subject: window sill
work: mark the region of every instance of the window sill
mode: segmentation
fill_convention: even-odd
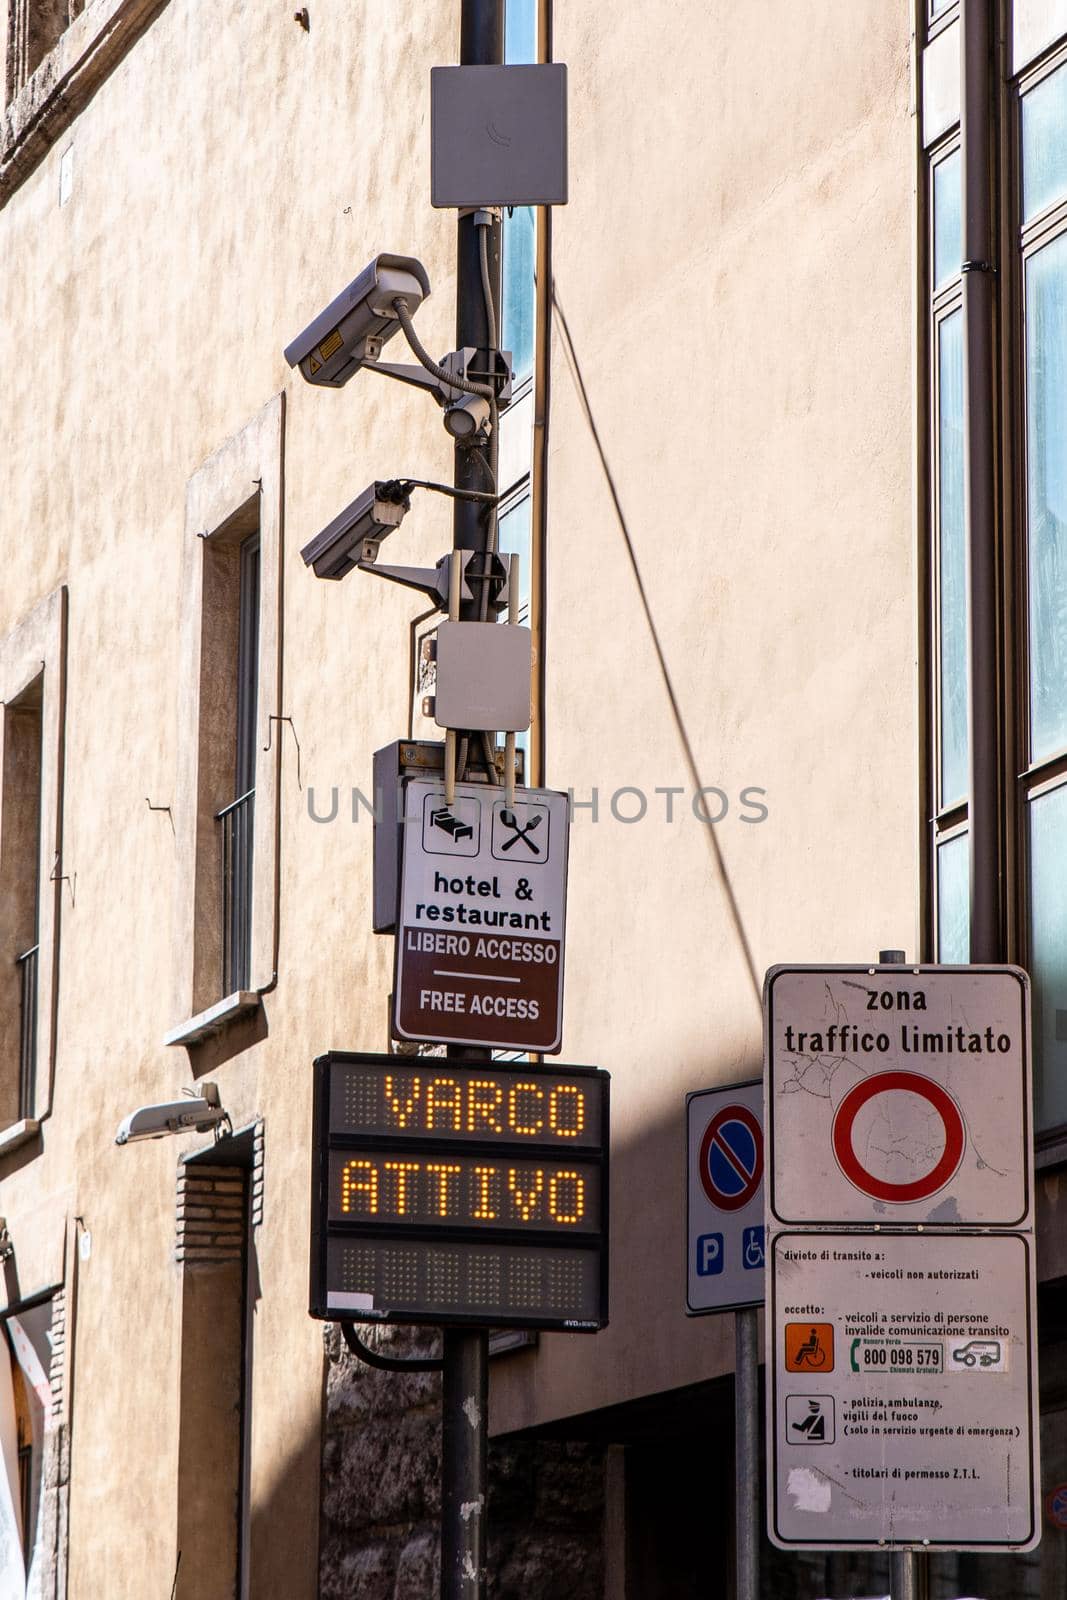
[[[0,1157],[36,1138],[41,1126],[40,1120],[27,1118],[14,1123],[0,1131]]]
[[[228,1026],[239,1019],[246,1017],[259,1009],[261,1001],[257,991],[236,991],[187,1021],[180,1024],[166,1034],[163,1043],[168,1046],[197,1044],[224,1030]]]

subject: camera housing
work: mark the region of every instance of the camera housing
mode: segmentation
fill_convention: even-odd
[[[430,293],[430,282],[424,266],[415,258],[380,253],[286,348],[283,354],[291,367],[298,366],[306,381],[317,386],[342,387],[368,362],[376,362],[384,344],[401,328],[392,301],[401,294],[406,299],[412,314]]]
[[[400,523],[410,507],[410,498],[391,484],[377,481],[369,486],[301,550],[301,557],[319,578],[339,580],[362,561],[374,561],[381,543]]]

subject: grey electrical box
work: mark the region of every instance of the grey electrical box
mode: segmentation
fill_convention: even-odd
[[[527,730],[531,719],[532,636],[529,628],[505,624],[443,621],[438,627],[436,637],[437,666],[434,719],[443,728],[514,732]]]
[[[437,208],[518,205],[563,204],[567,202],[567,68],[561,64],[435,67],[431,69],[431,204]]]

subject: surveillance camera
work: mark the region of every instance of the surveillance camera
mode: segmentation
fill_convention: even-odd
[[[445,429],[452,437],[461,442],[472,441],[486,430],[490,417],[490,404],[485,398],[471,394],[465,394],[446,407],[443,417]]]
[[[204,1083],[202,1096],[185,1096],[174,1101],[142,1107],[124,1118],[117,1131],[115,1141],[118,1145],[194,1130],[201,1132],[206,1131],[228,1118],[221,1106],[218,1088],[214,1083]]]
[[[426,269],[414,258],[381,253],[286,348],[284,354],[290,366],[299,366],[304,379],[313,384],[342,388],[366,362],[377,361],[383,344],[401,328],[392,301],[403,295],[412,313],[431,292]]]
[[[362,560],[374,560],[382,540],[397,527],[410,507],[410,499],[399,484],[375,482],[366,489],[325,528],[300,551],[306,565],[312,566],[317,577],[339,580]]]

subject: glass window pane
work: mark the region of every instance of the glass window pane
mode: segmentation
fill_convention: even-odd
[[[1014,0],[1012,8],[1013,44],[1012,57],[1012,72],[1017,73],[1045,49],[1067,31],[1067,0]]]
[[[1022,153],[1023,221],[1028,220],[1067,193],[1067,68],[1061,68],[1037,84],[1022,98]]]
[[[932,0],[930,17],[935,18],[948,9],[954,2],[954,0]]]
[[[536,307],[535,255],[536,235],[535,213],[533,207],[516,207],[504,213],[502,248],[502,347],[512,351],[516,385],[533,372],[534,338]]]
[[[529,64],[537,61],[537,0],[506,0],[505,19],[505,62],[509,64]]]
[[[1031,760],[1039,760],[1067,744],[1067,447],[1067,236],[1060,236],[1028,260],[1026,271],[1027,425],[1027,470],[1029,566]]]
[[[520,499],[501,515],[499,521],[498,548],[503,553],[517,553],[520,558],[520,620],[525,624],[528,620],[530,589],[532,502],[530,494],[526,492]]]
[[[520,557],[519,588],[519,622],[528,626],[530,622],[532,501],[528,488],[520,499],[512,504],[499,518],[498,547],[502,553],[517,553]],[[524,751],[529,762],[529,731],[516,734],[516,746]]]
[[[1033,984],[1036,1126],[1040,1130],[1067,1123],[1067,786],[1052,790],[1030,802],[1030,968]]]
[[[961,156],[958,150],[933,168],[934,258],[934,287],[939,288],[959,274],[962,258],[961,213]]]
[[[949,964],[966,964],[970,959],[969,924],[969,850],[967,834],[960,834],[939,846],[936,853],[937,895],[937,961]]]
[[[967,615],[965,538],[963,494],[963,312],[955,312],[940,324],[938,358],[938,468],[939,472],[938,591],[940,749],[940,803],[943,808],[964,798],[968,787]]]

